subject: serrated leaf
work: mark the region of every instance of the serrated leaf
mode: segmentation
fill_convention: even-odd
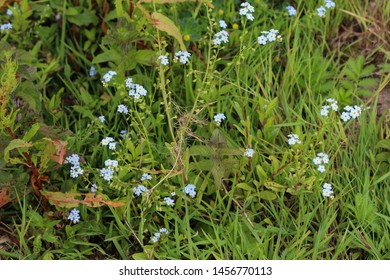
[[[358,84],[359,86],[364,87],[373,87],[377,85],[377,80],[374,78],[364,78],[366,79],[361,79]]]
[[[78,207],[81,203],[90,207],[100,207],[106,205],[113,207],[117,207],[126,205],[120,201],[113,201],[109,200],[107,196],[103,196],[102,194],[96,195],[92,193],[85,194],[79,193],[71,193],[53,192],[42,190],[41,193],[50,203],[50,204],[55,205],[59,207],[70,208]]]
[[[178,40],[180,47],[181,50],[185,51],[187,49],[186,48],[183,41],[182,36],[179,30],[171,19],[162,14],[157,12],[153,12],[150,16],[152,22],[152,26],[158,29],[167,33],[171,36]]]
[[[70,22],[79,26],[83,26],[91,24],[96,25],[98,22],[98,18],[93,10],[85,10],[84,12],[79,14],[68,16],[67,19]]]
[[[261,191],[259,192],[259,196],[261,199],[268,200],[273,200],[277,198],[275,197],[277,197],[275,193],[270,191]]]
[[[360,74],[360,77],[365,77],[373,74],[375,70],[375,65],[369,65],[365,67]]]

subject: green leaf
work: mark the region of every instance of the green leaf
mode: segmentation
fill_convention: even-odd
[[[27,142],[31,140],[35,135],[40,128],[40,127],[39,123],[34,123],[36,124],[33,124],[30,130],[24,135],[23,140]]]
[[[278,183],[272,181],[268,181],[264,183],[264,186],[274,191],[282,191],[288,188],[286,187],[288,186],[284,186]]]
[[[369,76],[373,74],[375,70],[375,65],[368,65],[368,66],[364,68],[360,74],[360,77],[364,77]]]
[[[49,232],[44,232],[42,236],[42,239],[46,240],[48,242],[53,243],[57,241],[57,236],[56,236]]]
[[[376,148],[381,148],[385,149],[390,150],[390,139],[385,139],[380,141],[376,144]]]
[[[248,184],[246,183],[239,183],[235,186],[238,188],[243,189],[248,191],[252,191],[255,189]]]
[[[9,154],[11,150],[19,148],[29,148],[33,146],[29,143],[21,139],[13,139],[5,149],[4,152],[4,159],[6,162],[10,161],[10,157]]]
[[[156,62],[155,61],[156,52],[151,50],[139,50],[135,52],[134,60],[138,63],[145,65],[151,66],[152,65]]]
[[[141,253],[136,253],[131,256],[133,260],[149,260],[149,259],[145,252],[139,252]]]
[[[77,25],[80,26],[92,24],[95,25],[98,23],[98,19],[94,11],[90,10],[85,10],[83,13],[69,16],[67,18],[68,21]]]
[[[268,200],[272,200],[276,199],[276,194],[274,192],[268,191],[261,191],[260,193],[259,191],[259,196],[261,199]]]
[[[188,150],[189,155],[192,156],[198,156],[209,157],[211,155],[211,151],[210,147],[203,145],[193,145],[195,146],[191,146]]]
[[[377,85],[377,80],[374,78],[366,78],[361,80],[360,80],[358,84],[359,86],[364,87],[373,87]]]

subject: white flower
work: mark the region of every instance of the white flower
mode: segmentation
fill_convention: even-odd
[[[115,150],[116,148],[117,143],[116,142],[113,142],[109,143],[109,149],[111,150]]]
[[[322,158],[318,157],[317,157],[313,159],[314,164],[317,165],[321,164],[322,162]]]
[[[105,116],[100,116],[98,117],[101,122],[104,123],[105,121]]]
[[[338,107],[337,102],[333,102],[335,103],[331,103],[331,105],[330,105],[332,109],[332,110],[337,111],[338,111]]]
[[[325,166],[323,165],[319,165],[317,169],[318,171],[322,173],[326,171]]]
[[[326,189],[325,187],[322,191],[322,195],[325,197],[330,197],[333,192],[331,189]]]
[[[122,104],[120,104],[119,106],[118,104],[117,110],[119,113],[128,114],[128,110],[127,106],[126,106]]]
[[[321,113],[320,111],[321,116],[328,116],[329,112],[328,108],[330,107],[328,106],[322,106]]]
[[[345,122],[349,120],[351,118],[349,113],[347,112],[343,112],[341,115],[341,119]]]
[[[169,61],[167,56],[165,55],[161,55],[157,58],[159,59],[161,64],[165,66],[169,64]]]
[[[227,29],[227,25],[225,21],[224,20],[220,20],[219,23],[219,25],[220,27],[225,29],[226,27]]]
[[[254,154],[254,150],[251,148],[247,148],[244,154],[246,156],[249,158],[252,158]]]
[[[327,183],[324,183],[323,186],[324,189],[332,190],[332,188],[331,184]]]
[[[226,119],[225,115],[222,113],[218,113],[218,114],[214,116],[214,121],[219,125],[220,125],[222,121]]]
[[[258,43],[262,45],[265,45],[267,42],[267,37],[266,37],[263,35],[262,35],[258,37]]]

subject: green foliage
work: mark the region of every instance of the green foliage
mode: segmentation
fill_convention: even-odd
[[[378,122],[376,116],[377,94],[388,84],[388,63],[384,60],[382,73],[361,54],[342,61],[355,43],[335,49],[333,41],[340,24],[351,20],[350,14],[341,11],[355,11],[360,2],[339,3],[324,19],[316,16],[316,3],[296,0],[298,15],[290,18],[278,1],[253,1],[256,17],[253,22],[238,16],[238,1],[127,1],[45,1],[45,6],[35,1],[22,0],[11,7],[15,16],[0,15],[1,19],[11,21],[14,29],[0,32],[1,93],[0,170],[0,220],[10,229],[5,235],[11,238],[0,252],[0,259],[372,259],[389,259],[390,212],[388,195],[390,156],[389,133],[385,116]],[[339,112],[332,112],[326,117],[319,114],[328,97],[335,98],[341,108],[347,105],[362,105],[362,115],[345,123],[339,119]],[[229,42],[216,47],[212,41],[222,19],[228,23]],[[283,39],[263,46],[256,43],[263,30],[278,29]],[[128,94],[125,81],[129,77],[148,92],[137,101]],[[330,157],[324,173],[319,172],[313,160],[319,152],[326,152]],[[191,51],[189,61],[185,66],[173,58],[178,50]],[[325,182],[332,184],[333,196],[325,197],[320,193]],[[80,221],[74,224],[69,217],[71,208],[80,210]],[[298,134],[301,143],[289,146],[287,140],[289,134]],[[71,154],[79,155],[79,165],[64,161]],[[111,81],[102,83],[103,77],[110,70],[117,72]],[[196,195],[187,194],[184,187],[190,184],[196,185]],[[112,137],[115,148],[101,144],[106,137]],[[212,118],[222,112],[227,117],[219,124]],[[159,55],[168,55],[169,65],[161,65]],[[170,232],[152,241],[162,227]],[[117,112],[120,104],[128,106],[128,114]],[[103,168],[113,171],[112,179],[106,180]],[[138,196],[135,188],[141,185],[148,189]],[[118,165],[112,168],[107,166],[107,160],[116,160]],[[379,54],[383,48],[379,45],[369,57]],[[255,150],[252,157],[244,155],[247,148]],[[90,66],[95,67],[97,75],[89,76]],[[77,175],[71,172],[80,167],[84,171]],[[144,180],[144,173],[150,174],[153,178]]]

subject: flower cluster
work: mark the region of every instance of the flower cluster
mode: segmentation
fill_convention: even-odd
[[[327,183],[324,183],[323,186],[322,195],[325,197],[330,197],[333,193],[332,187],[331,184]]]
[[[289,134],[288,136],[289,140],[288,138],[288,144],[292,146],[296,144],[299,144],[303,143],[299,140],[299,136],[296,134]]]
[[[320,116],[328,116],[330,107],[333,111],[338,111],[338,105],[336,100],[332,98],[327,98],[326,101],[330,103],[330,105],[326,105],[322,106],[320,114],[322,115]]]
[[[146,96],[147,92],[147,91],[142,85],[133,83],[133,82],[132,78],[127,78],[125,82],[126,82],[126,87],[129,89],[128,94],[129,96],[134,98],[134,100],[139,100],[141,96]]]
[[[127,115],[129,111],[128,112],[128,107],[126,105],[120,104],[117,106],[117,111],[120,113],[122,113],[126,115]]]
[[[359,117],[361,115],[362,111],[361,107],[360,107],[356,105],[354,106],[348,106],[344,107],[344,112],[342,113],[340,118],[345,122],[352,118],[355,119]]]
[[[152,180],[152,176],[148,173],[143,173],[142,178],[141,176],[141,181],[149,180],[150,182]]]
[[[168,235],[169,233],[167,229],[166,228],[162,228],[157,232],[155,233],[151,239],[152,242],[154,243],[159,242],[157,241],[161,238],[161,234],[163,234]]]
[[[262,31],[261,34],[264,34],[258,37],[258,44],[262,45],[266,45],[268,41],[269,42],[273,42],[277,40],[280,41],[282,40],[282,39],[280,35],[276,35],[280,32],[278,30],[272,29],[269,31]]]
[[[111,150],[115,150],[116,148],[117,143],[116,143],[112,137],[105,137],[101,142],[102,146],[109,146],[110,151]]]
[[[297,14],[297,13],[296,9],[292,6],[290,6],[290,5],[286,7],[287,11],[289,15],[289,16],[293,16]]]
[[[189,185],[185,186],[183,191],[187,194],[193,198],[196,196],[196,190],[195,192],[196,186],[192,184],[187,184]]]
[[[326,12],[327,9],[331,9],[335,7],[335,3],[333,1],[329,0],[325,0],[325,2],[324,6],[321,6],[318,8],[317,9],[318,16],[323,17],[325,16]]]
[[[111,81],[114,76],[118,74],[114,71],[111,71],[111,70],[103,76],[103,82],[102,80],[103,86],[107,86],[107,83]]]
[[[214,45],[220,45],[222,42],[225,43],[229,42],[228,35],[229,37],[229,33],[225,30],[223,30],[219,32],[218,31],[215,35],[214,33],[215,38],[213,40]]]
[[[68,219],[69,220],[74,223],[78,223],[80,220],[79,210],[78,210],[75,208],[71,210],[69,214]]]
[[[135,187],[132,189],[134,194],[137,196],[140,196],[143,192],[147,192],[148,190],[145,186],[141,185],[137,185],[139,186]]]
[[[318,166],[317,169],[318,171],[322,173],[326,171],[325,166],[324,164],[328,164],[329,162],[329,156],[325,153],[318,153],[316,158],[313,159],[314,164]]]
[[[3,31],[12,29],[12,24],[10,23],[6,23],[1,25],[0,26],[0,31]]]
[[[76,154],[69,155],[71,156],[66,157],[65,161],[66,163],[70,163],[72,165],[71,167],[70,174],[72,178],[76,178],[84,173],[84,170],[80,167],[79,156]]]
[[[103,176],[103,179],[107,181],[111,181],[114,175],[115,170],[118,166],[118,161],[109,159],[107,160],[106,160],[104,164],[105,164],[105,168],[101,169],[100,172],[101,176]]]
[[[179,63],[186,64],[188,62],[189,58],[192,55],[189,52],[185,51],[179,51],[175,53],[174,59],[175,61],[179,60],[181,62]]]
[[[214,121],[218,124],[216,125],[220,125],[222,121],[226,119],[225,115],[223,113],[219,113],[214,116]]]
[[[158,61],[159,60],[161,64],[165,66],[169,64],[169,61],[167,55],[161,55],[158,57]]]
[[[253,21],[254,19],[254,17],[252,13],[254,12],[254,7],[252,6],[247,2],[243,2],[242,4],[241,2],[241,7],[239,11],[239,14],[245,16],[246,16],[247,19]]]
[[[249,158],[252,158],[254,154],[254,150],[251,148],[247,148],[244,154],[246,156]]]

